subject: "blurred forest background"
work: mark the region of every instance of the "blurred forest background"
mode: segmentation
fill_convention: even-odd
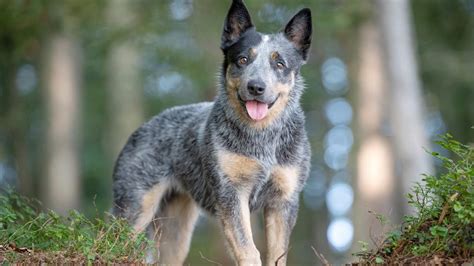
[[[439,134],[449,132],[462,142],[474,141],[474,46],[474,0],[362,0],[358,1],[340,0],[247,0],[246,3],[259,32],[279,31],[293,14],[302,7],[310,7],[313,12],[314,29],[312,51],[308,64],[301,71],[308,85],[302,103],[307,115],[307,127],[312,145],[312,172],[302,196],[298,223],[292,236],[289,264],[314,264],[318,261],[312,250],[312,246],[334,264],[351,261],[351,252],[360,248],[359,239],[374,245],[381,241],[376,236],[383,230],[369,211],[385,214],[395,225],[408,210],[403,197],[412,183],[421,179],[420,173],[435,172],[437,164],[424,150],[439,150],[432,144]],[[116,0],[100,1],[58,0],[0,0],[0,187],[12,186],[23,194],[41,199],[46,207],[63,213],[76,208],[91,216],[100,215],[111,207],[111,177],[114,161],[129,135],[144,122],[167,107],[213,99],[216,91],[216,75],[222,62],[220,35],[230,1],[204,0]],[[188,261],[193,264],[208,264],[201,256],[226,264],[230,261],[223,251],[222,237],[215,222],[203,218],[197,227]],[[263,247],[262,218],[255,216],[254,238],[258,246]]]

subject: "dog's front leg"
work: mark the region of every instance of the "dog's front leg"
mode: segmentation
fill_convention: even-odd
[[[221,200],[218,214],[224,233],[226,239],[233,257],[237,265],[261,265],[260,254],[253,241],[251,226],[248,196],[237,192],[230,192]]]
[[[267,248],[266,264],[269,266],[277,266],[286,265],[288,246],[290,235],[296,221],[298,206],[298,202],[290,202],[286,201],[282,202],[277,201],[273,204],[265,207],[264,210],[265,225]]]

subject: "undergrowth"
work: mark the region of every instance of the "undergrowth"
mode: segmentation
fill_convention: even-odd
[[[452,153],[453,159],[448,158],[434,152],[430,153],[442,162],[444,170],[439,176],[425,175],[421,183],[417,183],[408,195],[408,202],[416,211],[415,215],[404,216],[401,228],[388,233],[382,245],[375,250],[368,251],[365,242],[362,251],[356,254],[361,259],[361,263],[389,263],[432,262],[438,264],[472,262],[474,258],[474,148],[454,140],[452,136],[447,133],[438,144]]]
[[[109,217],[105,220],[100,218],[90,219],[76,211],[72,211],[66,216],[62,216],[52,211],[45,212],[39,211],[38,203],[28,199],[15,193],[10,192],[5,194],[0,194],[0,263],[35,263],[44,262],[55,263],[62,262],[85,263],[129,263],[143,261],[146,251],[150,244],[144,234],[135,235],[125,220]]]

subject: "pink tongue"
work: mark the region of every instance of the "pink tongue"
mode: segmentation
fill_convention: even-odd
[[[256,101],[248,101],[245,103],[247,111],[250,117],[254,120],[259,121],[257,120],[262,120],[267,114],[268,110],[268,106],[267,104]]]

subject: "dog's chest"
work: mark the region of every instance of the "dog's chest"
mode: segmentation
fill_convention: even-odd
[[[263,189],[271,190],[274,196],[280,196],[284,198],[290,198],[298,186],[299,178],[299,167],[291,165],[282,165],[277,163],[276,160],[261,160],[220,149],[217,153],[219,171],[224,179],[239,190],[246,192],[250,192],[255,196],[260,195]]]

